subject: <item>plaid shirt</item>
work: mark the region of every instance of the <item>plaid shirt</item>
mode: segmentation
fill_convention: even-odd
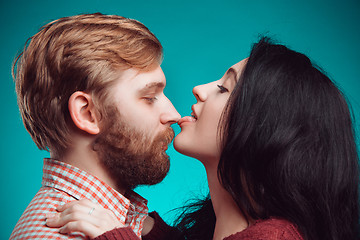
[[[125,197],[94,176],[71,165],[58,161],[50,159],[45,159],[44,162],[42,186],[29,205],[19,220],[12,233],[9,239],[86,239],[85,235],[81,233],[75,233],[67,235],[60,234],[58,229],[45,226],[45,214],[51,212],[55,212],[58,205],[72,201],[86,198],[112,211],[123,225],[131,227],[140,239],[144,220],[148,214],[147,201],[132,191]]]

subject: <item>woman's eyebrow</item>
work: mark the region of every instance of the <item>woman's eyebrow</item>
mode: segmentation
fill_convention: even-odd
[[[227,76],[231,74],[232,75],[233,75],[235,83],[236,81],[237,83],[237,71],[232,67],[231,67],[227,70],[226,74]]]
[[[231,67],[227,70],[226,75],[227,75],[231,73],[235,74],[236,77],[237,73],[236,70],[232,67]]]

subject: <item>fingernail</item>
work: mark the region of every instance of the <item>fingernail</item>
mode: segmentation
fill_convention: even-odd
[[[47,221],[49,219],[55,218],[56,216],[56,214],[54,213],[47,213],[46,216]]]
[[[61,210],[63,206],[65,203],[61,202],[57,207],[56,209],[59,210]]]
[[[59,214],[55,213],[47,213],[46,216],[45,220],[45,224],[48,226],[54,224],[52,223],[56,223],[59,216]]]
[[[46,220],[45,218],[45,224],[46,226],[50,226],[54,221],[56,219],[51,219],[47,218]]]

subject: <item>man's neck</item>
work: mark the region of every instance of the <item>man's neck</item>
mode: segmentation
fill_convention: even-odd
[[[119,187],[117,183],[108,173],[99,159],[97,153],[92,149],[91,144],[87,143],[78,144],[72,149],[67,151],[63,157],[59,158],[53,157],[56,159],[76,167],[91,174],[91,175],[95,176],[99,179],[104,182],[118,192],[124,195],[126,190]]]
[[[244,216],[229,193],[222,187],[219,181],[217,171],[217,165],[204,164],[206,169],[208,182],[209,186],[211,199],[216,217],[216,223],[214,233],[213,240],[221,240],[226,237],[238,232],[242,231],[248,227],[248,223]],[[218,162],[216,161],[208,161],[211,162]]]

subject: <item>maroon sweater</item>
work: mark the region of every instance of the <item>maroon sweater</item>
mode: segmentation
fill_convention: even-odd
[[[252,225],[246,229],[240,232],[234,234],[223,239],[225,240],[303,240],[301,235],[295,226],[286,220],[276,218],[272,218],[267,220],[258,220]],[[144,240],[171,240],[172,234],[176,232],[176,229],[166,224],[156,212],[148,214],[155,219],[155,223],[153,229],[145,236],[141,238]],[[135,234],[129,226],[125,228],[118,228],[107,232],[101,235],[93,240],[140,240]]]
[[[242,231],[229,236],[223,239],[225,240],[303,240],[302,236],[294,225],[287,220],[275,218],[264,220],[257,220],[254,224],[250,226],[246,229]]]
[[[142,237],[143,240],[160,240],[171,239],[171,234],[178,231],[175,228],[171,227],[165,223],[159,215],[155,212],[151,212],[149,215],[154,218],[155,221],[154,226],[150,232],[145,236]],[[96,240],[140,240],[130,227],[125,227],[127,228],[117,228],[107,232],[93,239]]]

